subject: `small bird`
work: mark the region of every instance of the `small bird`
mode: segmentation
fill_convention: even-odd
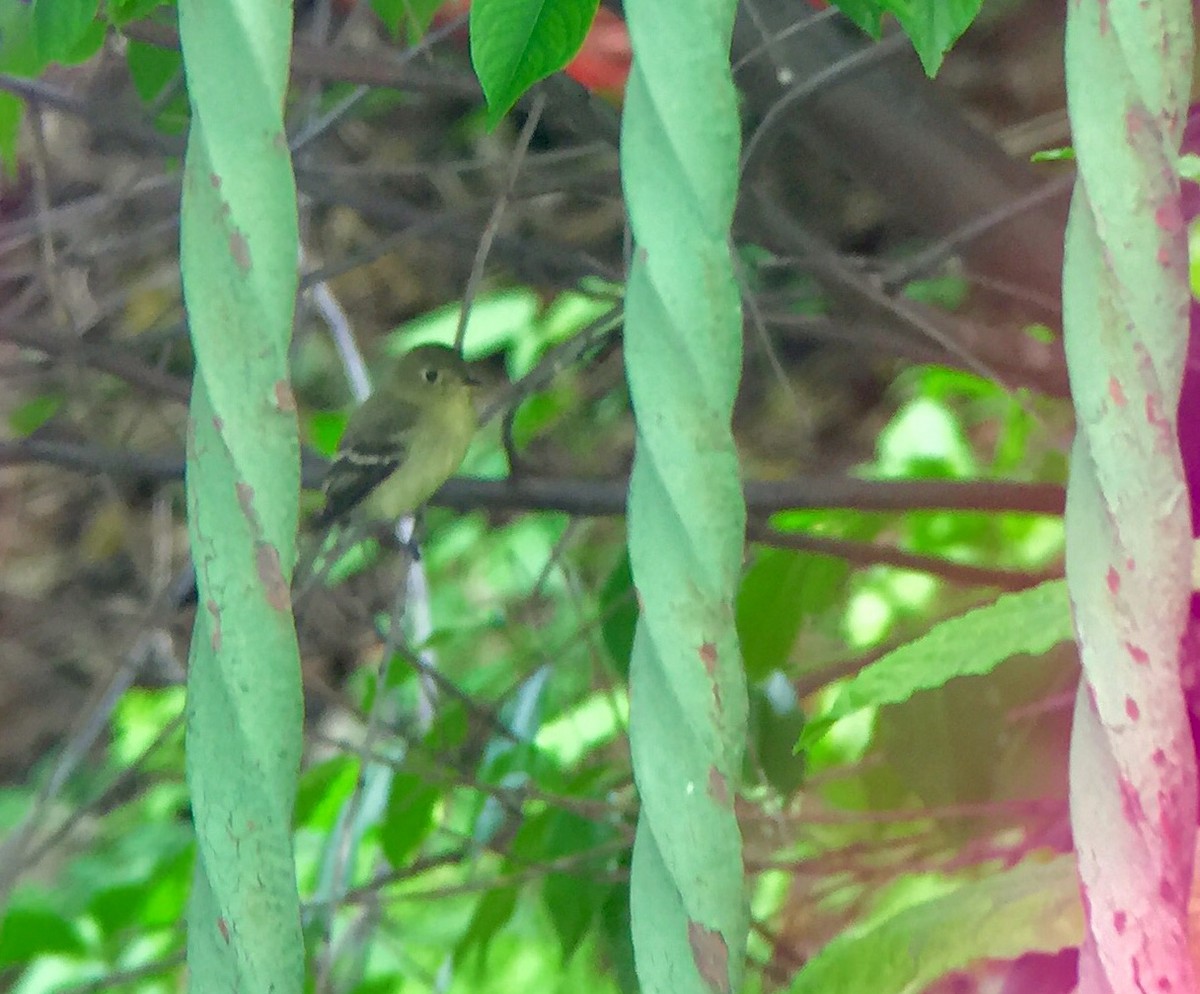
[[[367,501],[373,514],[390,521],[417,510],[457,470],[465,456],[478,424],[472,389],[479,383],[458,351],[442,345],[424,345],[410,351],[396,362],[369,398],[351,416],[323,485],[325,504],[312,521],[319,528],[344,518],[350,511]]]

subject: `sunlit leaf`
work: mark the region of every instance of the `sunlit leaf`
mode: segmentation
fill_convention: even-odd
[[[873,926],[848,932],[833,940],[803,967],[789,989],[792,994],[895,994],[925,989],[931,982],[953,970],[964,968],[982,959],[1010,959],[1031,951],[1054,952],[1081,943],[1083,936],[1083,919],[1074,860],[1064,856],[1044,864],[1030,863],[964,885],[946,895],[905,908]]]
[[[441,790],[427,782],[426,778],[410,772],[400,772],[393,777],[386,814],[380,829],[380,839],[385,856],[394,867],[402,867],[434,828],[434,810],[441,797]]]
[[[987,673],[1008,658],[1020,654],[1039,654],[1074,635],[1065,581],[1054,580],[1018,593],[1002,595],[993,603],[938,624],[921,637],[893,651],[860,672],[844,686],[828,712],[814,719],[801,734],[797,747],[803,749],[823,735],[834,722],[860,709],[903,701],[919,690],[937,687],[958,676]]]
[[[472,61],[488,102],[488,121],[494,126],[532,84],[561,69],[579,52],[595,14],[599,0],[473,0],[470,15],[470,33]]]
[[[83,942],[75,926],[61,915],[47,907],[40,907],[30,903],[19,903],[14,902],[0,921],[0,968],[28,962],[42,956],[53,954],[79,955],[84,951]]]

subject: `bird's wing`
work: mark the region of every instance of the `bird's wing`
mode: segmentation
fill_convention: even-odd
[[[419,412],[415,405],[393,398],[388,403],[372,404],[380,398],[373,397],[357,411],[350,421],[333,462],[330,466],[323,485],[325,505],[314,517],[314,525],[321,527],[343,517],[402,465],[408,453],[408,431],[401,426],[413,424]]]

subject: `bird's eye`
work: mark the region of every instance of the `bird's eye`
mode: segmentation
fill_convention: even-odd
[[[432,384],[437,382],[439,378],[439,371],[434,368],[428,368],[423,371],[423,377],[426,382]]]

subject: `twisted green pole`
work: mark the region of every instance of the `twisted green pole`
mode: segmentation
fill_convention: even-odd
[[[288,380],[288,350],[297,284],[298,238],[294,184],[282,115],[291,39],[291,0],[179,0],[179,22],[192,116],[184,174],[181,227],[183,285],[196,366],[188,444],[187,483],[190,539],[197,573],[198,609],[189,663],[187,710],[187,774],[197,841],[197,869],[188,922],[189,983],[191,991],[298,994],[304,985],[304,956],[292,849],[291,818],[302,744],[302,701],[298,654],[288,584],[294,564],[299,482],[297,423]]]
[[[1189,0],[1073,0],[1067,5],[1066,88],[1079,173],[1067,231],[1064,279],[1064,335],[1077,419],[1066,510],[1067,576],[1084,670],[1072,730],[1071,811],[1088,930],[1080,960],[1080,994],[1138,991],[1195,991],[1196,978],[1188,948],[1188,905],[1196,827],[1196,762],[1184,701],[1180,648],[1189,603],[1191,524],[1175,427],[1187,338],[1187,255],[1176,168],[1192,79],[1192,12]]]
[[[727,241],[736,195],[740,124],[728,58],[735,0],[628,0],[624,8],[635,54],[623,116],[621,164],[625,194],[636,246],[626,299],[625,357],[638,434],[627,509],[631,568],[641,607],[631,663],[631,740],[634,770],[642,804],[633,853],[631,903],[636,967],[646,994],[738,991],[743,969],[747,923],[740,834],[733,810],[745,738],[746,692],[733,615],[743,553],[745,510],[730,423],[741,367],[742,317]]]

